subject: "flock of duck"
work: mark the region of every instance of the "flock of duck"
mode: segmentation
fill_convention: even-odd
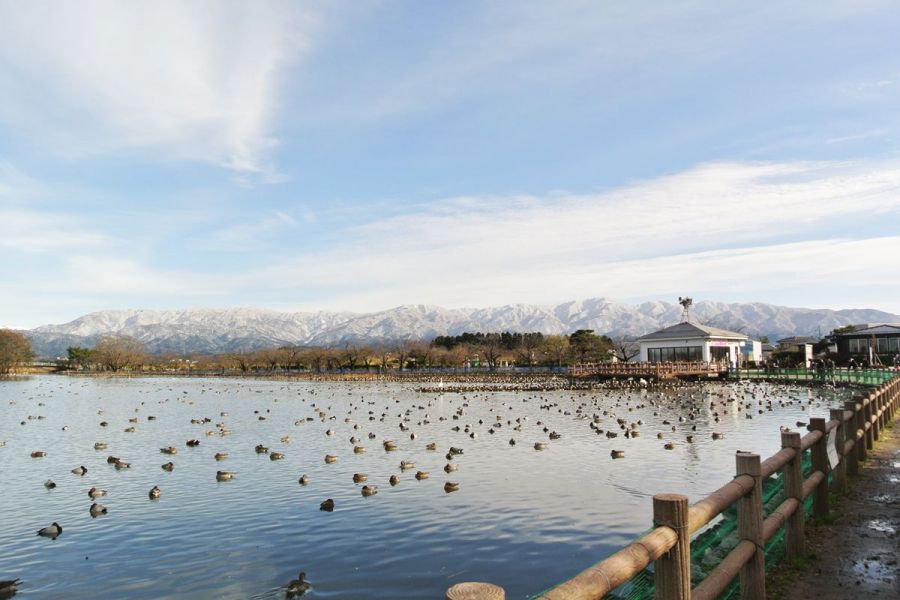
[[[304,386],[298,398],[313,414],[300,415],[292,422],[295,429],[314,422],[326,430],[317,433],[329,437],[349,434],[346,452],[323,455],[324,464],[336,463],[347,456],[369,452],[371,443],[377,451],[391,453],[397,450],[444,454],[446,475],[458,471],[464,440],[507,433],[510,447],[531,436],[534,451],[545,450],[562,437],[550,423],[564,418],[587,422],[587,432],[622,444],[608,450],[612,459],[625,459],[627,441],[642,436],[647,429],[661,441],[661,449],[672,450],[682,444],[693,444],[698,422],[717,423],[728,416],[750,419],[756,414],[797,403],[811,405],[822,401],[801,388],[785,393],[765,384],[686,386],[675,383],[663,384],[635,393],[633,389],[611,387],[604,390],[570,390],[568,398],[535,390],[500,398],[491,390],[461,388],[438,398],[421,395],[421,401],[405,408],[396,406],[401,402],[393,396],[397,388],[385,388],[372,395],[370,388],[378,383],[349,386]],[[395,472],[370,477],[366,472],[353,472],[352,481],[364,499],[379,494],[378,478],[391,487],[400,486],[404,475],[413,471],[416,481],[425,481],[432,475],[410,459],[401,459]],[[202,449],[202,436],[224,438],[231,434],[228,411],[219,411],[217,419],[207,415],[190,419],[191,424],[202,429],[204,435],[184,441],[185,448]],[[252,451],[273,461],[284,460],[293,436],[289,433],[277,438],[283,448],[273,451],[265,441],[257,444]],[[84,491],[91,502],[86,512],[95,519],[111,511],[98,501],[107,495],[107,490],[87,485]],[[415,441],[446,421],[446,437],[458,437],[460,441],[440,449],[437,441],[419,442]],[[287,597],[299,597],[311,587],[304,572],[284,588]],[[179,447],[171,444],[159,447],[159,453],[171,459],[159,466],[165,473],[175,470]],[[469,418],[469,408],[475,403],[485,403],[494,418]],[[57,521],[36,531],[38,536],[55,539],[64,531]],[[111,453],[105,461],[114,470],[130,469],[132,462]],[[210,474],[218,482],[229,482],[240,474],[216,467]],[[126,433],[134,433],[142,420],[135,416],[118,425]],[[242,451],[237,447],[211,455],[216,464],[228,460],[231,453]],[[320,501],[319,510],[332,513],[338,504],[332,497]],[[161,499],[164,489],[155,484],[146,491],[150,501]],[[251,419],[267,421],[271,407],[254,409]],[[94,467],[78,465],[71,469],[71,474],[83,479]],[[377,428],[396,427],[396,437],[377,434],[373,423],[385,424]],[[649,409],[655,418],[652,425],[630,415],[638,410],[645,415]],[[442,489],[447,494],[460,490],[461,482],[446,480]],[[98,430],[101,434],[112,426],[100,408]],[[42,459],[49,454],[44,448],[31,451],[31,458]],[[296,482],[305,487],[312,481],[309,474],[301,473]],[[0,590],[16,590],[17,581],[0,582]],[[94,442],[94,451],[103,452],[110,446],[103,440]],[[202,392],[229,393],[219,386],[203,388]],[[44,484],[49,491],[57,488],[57,484],[51,477]],[[184,392],[179,401],[192,405],[195,401]],[[147,409],[143,401],[133,409],[138,414]],[[712,440],[723,439],[723,432],[712,431]],[[42,415],[29,415],[21,424],[33,419],[44,419]],[[158,390],[177,394],[174,386]],[[156,421],[155,415],[146,415],[144,422]],[[289,383],[279,389],[290,390]],[[141,456],[142,463],[152,458]]]

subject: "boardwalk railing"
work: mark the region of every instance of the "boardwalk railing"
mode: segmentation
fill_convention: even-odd
[[[728,367],[727,363],[699,361],[692,362],[667,362],[661,363],[639,362],[621,362],[587,363],[577,364],[572,367],[571,373],[573,377],[651,377],[656,379],[686,376],[718,375],[727,371]]]
[[[711,600],[720,596],[737,576],[740,580],[740,598],[747,600],[763,600],[765,596],[765,544],[784,529],[786,555],[791,558],[804,556],[805,501],[812,496],[812,517],[819,521],[829,515],[829,491],[845,489],[848,475],[854,475],[900,404],[900,377],[895,377],[829,413],[829,419],[815,418],[810,420],[807,434],[802,437],[796,432],[782,432],[780,451],[763,461],[755,454],[740,452],[736,453],[736,475],[734,479],[689,508],[686,495],[660,494],[653,497],[653,529],[634,542],[572,578],[541,594],[540,600],[598,600],[653,565],[654,597],[659,600]],[[734,504],[737,508],[737,530],[740,541],[700,582],[691,586],[690,538]],[[784,483],[782,503],[765,515],[762,501],[763,481],[779,472]],[[806,450],[810,452],[812,467],[805,478],[800,464]],[[498,596],[477,596],[467,595],[471,600]]]
[[[746,380],[760,380],[790,382],[818,382],[834,384],[841,383],[864,385],[878,385],[898,375],[898,371],[889,368],[877,369],[861,369],[855,370],[842,368],[818,370],[814,369],[756,368],[731,368],[728,373],[729,379]]]

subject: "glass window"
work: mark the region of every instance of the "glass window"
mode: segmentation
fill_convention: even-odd
[[[690,347],[648,348],[648,362],[677,362],[698,361],[702,360],[702,348],[698,346]]]

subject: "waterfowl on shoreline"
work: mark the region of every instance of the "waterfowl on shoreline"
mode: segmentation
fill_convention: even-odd
[[[161,490],[158,486],[154,486],[149,492],[148,495],[150,499],[156,499],[160,498],[161,494]]]
[[[286,597],[289,599],[299,597],[306,593],[310,588],[310,584],[305,579],[306,575],[305,572],[300,572],[297,580],[291,580],[286,588]]]
[[[62,533],[63,529],[57,522],[53,522],[50,526],[38,530],[37,534],[38,536],[49,537],[54,539]]]

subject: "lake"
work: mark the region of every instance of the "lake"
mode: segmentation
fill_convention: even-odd
[[[446,588],[460,581],[488,581],[505,587],[508,598],[525,598],[570,577],[624,545],[651,526],[651,495],[663,492],[685,493],[694,502],[733,478],[735,450],[758,451],[764,459],[780,447],[779,427],[827,414],[850,394],[847,390],[743,384],[696,384],[672,389],[520,392],[419,393],[413,383],[352,383],[240,379],[43,377],[0,381],[0,552],[0,579],[23,578],[18,598],[283,598],[286,584],[304,570],[313,587],[304,598],[442,598]],[[91,486],[109,491],[99,501],[109,513],[91,518]],[[57,540],[37,536],[35,531],[56,521],[64,528]],[[625,439],[616,419],[639,424],[640,437]],[[451,445],[464,451],[451,460],[459,469],[448,474],[443,471]],[[285,455],[281,461],[254,450],[259,443]],[[111,454],[132,465],[119,471],[106,461]],[[235,472],[233,481],[216,481],[218,469]],[[597,415],[596,428],[619,433],[612,440],[589,426]],[[320,511],[320,503],[330,497],[336,504],[333,512]],[[377,485],[378,494],[363,498],[362,485]],[[611,449],[625,450],[625,459],[611,460]],[[459,491],[445,492],[446,481],[459,482]],[[353,483],[354,473],[369,474],[366,483]],[[157,501],[147,497],[153,485],[162,491]],[[396,441],[396,451],[384,451],[385,439]],[[400,460],[414,462],[416,467],[401,472]],[[82,464],[88,471],[82,477],[69,472]],[[402,481],[392,488],[387,479],[395,473]],[[178,450],[173,456],[159,452],[170,445]],[[169,460],[176,465],[170,473],[160,467]],[[415,479],[418,470],[430,472],[428,479]],[[308,485],[297,484],[301,473],[309,476]],[[94,450],[95,442],[106,442],[107,450]],[[325,454],[339,457],[326,465]],[[48,456],[30,458],[39,449]],[[58,487],[44,488],[50,478]]]

